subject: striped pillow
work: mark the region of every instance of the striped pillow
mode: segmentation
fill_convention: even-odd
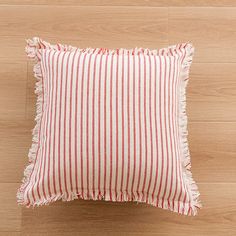
[[[186,43],[158,50],[140,49],[123,49],[111,50],[102,48],[96,49],[81,49],[60,44],[52,45],[37,38],[27,41],[26,51],[29,57],[37,60],[34,69],[36,80],[37,108],[36,125],[33,131],[33,143],[29,153],[29,164],[25,170],[23,183],[17,193],[18,203],[28,206],[42,205],[61,199],[67,201],[73,200],[78,198],[95,200],[102,199],[109,201],[131,201],[144,202],[158,207],[187,215],[195,215],[200,206],[198,190],[190,171],[190,159],[187,141],[187,120],[185,108],[185,92],[193,51],[193,45]]]

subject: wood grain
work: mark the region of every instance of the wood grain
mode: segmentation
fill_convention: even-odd
[[[168,6],[183,7],[190,7],[188,6],[195,7],[232,7],[236,6],[236,2],[233,0],[171,0],[169,1],[168,2]]]
[[[124,0],[111,0],[113,1],[107,0],[69,0],[65,1],[61,0],[50,0],[52,1],[44,0],[10,0],[12,1],[6,0],[1,0],[0,5],[57,5],[63,6],[66,5],[91,6],[127,6],[125,7],[132,6],[141,6],[139,7],[147,6],[151,7],[176,6],[187,7],[185,6],[205,7],[216,6],[221,7],[221,6],[225,7],[236,6],[236,2],[233,0],[190,0],[192,1],[186,0],[171,0],[167,1],[165,0],[134,0],[130,1]]]
[[[175,8],[169,7],[169,42],[172,44],[176,42],[186,41],[186,40],[190,41],[195,45],[196,49],[195,58],[195,62],[236,62],[236,53],[235,55],[236,47],[235,39],[236,37],[236,8],[209,8],[185,7],[181,8],[177,7]]]
[[[86,42],[87,46],[98,47],[110,47],[112,42],[113,47],[130,47],[143,45],[144,47],[152,42],[154,47],[154,37],[155,39],[155,45],[162,45],[167,43],[167,8],[147,8],[144,10],[139,8],[109,7],[59,7],[37,6],[22,7],[18,6],[2,6],[0,9],[0,36],[13,36],[32,37],[36,34],[43,38],[53,36],[59,41],[61,41],[73,38],[80,42]],[[14,17],[16,13],[24,17],[17,19]],[[18,27],[10,27],[8,26],[17,26]],[[66,42],[71,44],[71,41]],[[85,46],[82,43],[81,47]]]
[[[236,182],[236,173],[235,169],[236,165],[236,141],[235,137],[236,131],[236,123],[234,122],[225,123],[223,122],[210,123],[204,122],[197,123],[189,123],[189,143],[191,154],[192,167],[192,171],[194,176],[198,182],[223,182]]]
[[[22,236],[21,232],[14,232],[8,231],[10,232],[4,231],[6,232],[0,232],[0,236]]]
[[[236,64],[232,63],[195,63],[194,58],[193,63],[191,68],[190,79],[187,89],[187,110],[189,121],[236,121],[236,82],[235,78],[236,70]]]
[[[22,0],[24,1],[16,0],[11,0],[10,2],[7,0],[2,0],[1,3],[3,5],[51,5],[62,6],[60,5],[66,6],[64,5],[89,6],[139,6],[168,6],[168,2],[164,0],[157,0],[159,1],[151,0],[147,0],[149,1],[143,0],[135,0],[131,1],[121,0],[111,0],[113,1],[107,0],[69,0],[65,1],[61,0],[53,0],[49,1],[45,0]]]
[[[23,176],[23,171],[25,166],[28,162],[28,150],[31,145],[31,130],[33,127],[33,123],[28,122],[24,121],[1,121],[0,124],[0,165],[0,183],[13,183],[17,182],[20,183]]]
[[[1,93],[0,102],[0,120],[7,120],[11,119],[12,120],[25,119],[26,96],[27,62],[21,63],[1,63],[0,72],[0,95]]]
[[[23,62],[24,64],[26,63],[25,58],[26,60],[25,47],[26,43],[25,39],[29,38],[28,37],[16,36],[1,36],[0,39],[0,52],[1,50],[0,57],[0,62],[5,63],[16,63]]]
[[[0,224],[0,231],[2,232],[6,232],[8,231],[13,232],[17,232],[21,230],[21,209],[16,203],[16,189],[19,185],[20,184],[12,183],[0,183],[0,213],[1,217]]]
[[[0,143],[0,231],[0,235],[26,235],[33,236],[40,235],[125,236],[183,236],[187,235],[196,236],[232,236],[236,235],[236,88],[236,0],[172,0],[168,1],[142,0],[129,1],[125,0],[64,0],[1,0],[0,5]],[[25,39],[38,36],[52,43],[58,42],[83,47],[131,48],[136,46],[141,47],[157,48],[190,40],[196,48],[187,93],[187,111],[189,119],[189,144],[191,152],[193,175],[199,186],[204,207],[197,217],[187,218],[142,204],[77,201],[66,203],[58,202],[50,206],[31,209],[16,207],[16,190],[19,186],[27,159],[28,150],[31,144],[31,130],[34,125],[35,103],[34,89],[35,81],[32,70],[33,64],[24,56]]]

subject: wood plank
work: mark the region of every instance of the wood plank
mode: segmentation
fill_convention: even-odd
[[[6,236],[8,231],[12,233],[12,231],[17,232],[21,231],[21,208],[17,206],[16,199],[16,191],[19,186],[19,184],[13,183],[0,183],[0,213],[1,217],[0,224],[0,232]],[[14,234],[15,233],[11,234],[14,235]]]
[[[93,233],[81,232],[83,233],[79,232],[80,233],[74,232],[62,232],[64,233],[59,232],[55,233],[51,232],[46,232],[48,233],[43,233],[43,235],[50,236],[73,236],[77,235],[82,236],[169,236],[169,234],[163,233],[144,233],[134,232],[136,233],[128,232],[107,232],[109,233],[103,232],[102,233],[98,232]],[[42,233],[32,232],[28,233],[24,232],[23,236],[42,236]]]
[[[201,123],[189,123],[189,144],[191,156],[192,168],[193,175],[197,182],[236,182],[236,173],[235,169],[236,163],[236,141],[235,137],[236,131],[236,123],[210,123],[205,122]]]
[[[236,2],[233,0],[169,0],[168,2],[168,6],[183,7],[190,7],[188,6],[195,7],[232,7],[236,6]]]
[[[1,93],[0,102],[0,120],[12,120],[23,119],[25,118],[26,98],[26,87],[27,69],[27,65],[26,61],[21,63],[1,63],[0,72],[0,95]]]
[[[53,0],[49,1],[45,0],[22,0],[24,1],[16,0],[11,0],[10,2],[7,0],[1,0],[1,4],[0,5],[64,5],[62,6],[66,5],[87,6],[168,6],[168,2],[164,0],[157,0],[159,1],[151,0],[147,1],[143,0],[134,0],[130,1],[124,0],[111,0],[113,1],[107,0],[69,0],[65,1],[61,0]]]
[[[10,231],[8,232],[4,231],[6,232],[0,232],[0,236],[22,236],[21,232],[14,232]]]
[[[30,6],[26,7],[22,6],[0,6],[0,36],[22,36],[22,38],[31,37],[35,36],[35,32],[41,37],[47,39],[50,37],[56,37],[58,41],[62,42],[68,40],[67,44],[71,43],[69,39],[77,40],[80,44],[80,47],[88,46],[95,47],[129,47],[140,46],[159,47],[167,44],[167,30],[168,12],[167,8],[146,8],[145,11],[141,8],[105,7],[76,7]]]
[[[58,202],[50,206],[35,208],[33,212],[32,209],[23,209],[22,222],[22,232],[28,234],[32,232],[43,233],[45,232],[50,233],[70,233],[74,232],[81,233],[93,234],[97,232],[106,234],[113,233],[121,234],[132,233],[137,233],[145,235],[152,234],[183,235],[226,235],[229,231],[233,236],[236,231],[236,220],[235,216],[236,210],[236,204],[235,200],[236,194],[236,184],[207,184],[200,184],[201,197],[205,207],[200,212],[198,217],[182,217],[176,214],[149,206],[144,204],[126,203],[114,203],[99,201],[85,201],[79,200],[71,202],[65,203]]]
[[[0,39],[0,52],[1,50],[0,58],[0,62],[7,63],[13,63],[26,62],[26,56],[25,49],[26,43],[25,39],[28,37],[18,36],[11,36],[13,37],[7,36],[1,36]]]
[[[28,162],[28,150],[31,145],[31,138],[32,140],[31,130],[33,127],[33,123],[28,121],[19,121],[11,122],[1,121],[0,124],[0,178],[0,182],[12,183],[13,182],[21,182],[23,175],[23,171],[25,166]]]
[[[112,232],[106,233],[95,232],[97,233],[87,233],[85,232],[77,234],[77,232],[71,232],[57,233],[53,233],[49,232],[51,233],[44,233],[44,235],[49,236],[73,236],[77,235],[82,236],[117,236],[169,236],[169,234],[160,233],[162,234],[156,233],[144,233],[126,233],[128,232],[122,233],[124,232],[119,233],[115,232],[117,233]],[[27,233],[24,232],[24,236],[42,236],[42,233],[33,232]]]
[[[176,42],[187,41],[191,41],[196,48],[195,58],[195,62],[236,62],[236,53],[235,55],[236,47],[235,41],[236,33],[236,8],[198,8],[194,7],[174,8],[170,7],[169,10],[169,40],[170,44],[175,44]]]
[[[49,1],[47,0],[11,0],[9,3],[9,0],[1,0],[0,6],[1,5],[64,5],[62,6],[67,5],[90,6],[141,6],[139,7],[148,6],[152,7],[169,6],[179,6],[183,7],[188,6],[194,6],[198,7],[202,6],[207,7],[213,6],[222,7],[229,7],[236,6],[236,2],[233,0],[190,0],[192,1],[186,0],[168,0],[170,1],[162,0],[157,0],[159,1],[153,0],[134,0],[130,1],[124,0],[112,0],[114,1],[106,0],[69,0],[65,1],[61,0],[53,0]]]
[[[196,63],[193,59],[190,75],[190,79],[187,90],[187,110],[189,121],[236,121],[236,82],[235,78],[236,70],[236,64],[232,63]]]

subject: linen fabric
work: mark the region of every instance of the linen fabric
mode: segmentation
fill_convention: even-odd
[[[36,125],[33,131],[33,143],[29,153],[29,164],[26,168],[23,183],[18,191],[18,203],[28,206],[43,205],[60,199],[68,201],[79,198],[96,200],[101,199],[109,201],[131,201],[144,202],[165,209],[187,215],[195,215],[200,206],[199,193],[190,171],[190,159],[187,138],[187,120],[185,108],[185,91],[189,76],[189,71],[192,60],[193,48],[191,44],[185,43],[158,50],[140,49],[141,48],[111,50],[102,48],[94,49],[89,48],[83,49],[59,44],[52,45],[38,38],[27,41],[26,51],[28,56],[35,60],[34,72],[37,79],[36,87],[37,105]]]

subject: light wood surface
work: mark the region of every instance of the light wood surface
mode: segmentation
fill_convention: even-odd
[[[144,0],[66,0],[0,0],[0,6],[0,194],[0,236],[37,235],[63,235],[134,236],[152,236],[156,235],[181,236],[187,235],[202,236],[232,236],[236,235],[236,46],[236,0],[172,0],[168,1]],[[31,130],[34,125],[35,106],[33,64],[27,60],[24,52],[25,40],[34,36],[39,36],[53,43],[58,42],[70,44],[81,47],[144,47],[155,48],[190,40],[196,48],[187,95],[187,108],[189,120],[189,143],[191,151],[193,176],[199,184],[203,208],[197,217],[185,217],[142,204],[128,203],[113,203],[98,201],[75,201],[67,203],[58,202],[50,206],[31,209],[17,207],[15,194],[22,178],[23,170],[27,162],[27,155],[31,142]]]
[[[66,5],[99,6],[141,6],[158,7],[179,6],[183,7],[188,6],[193,6],[197,7],[199,6],[203,7],[216,6],[220,6],[224,7],[229,6],[236,6],[236,2],[233,0],[167,0],[133,0],[131,1],[123,0],[70,0],[65,1],[63,0],[10,0],[1,0],[1,5],[60,5]]]
[[[209,235],[223,235],[229,232],[236,233],[235,217],[235,213],[232,209],[235,205],[235,199],[231,196],[233,188],[235,190],[236,184],[210,184],[206,183],[199,185],[204,203],[205,207],[204,211],[200,212],[199,216],[190,218],[181,216],[143,204],[129,203],[118,203],[86,201],[75,201],[67,203],[58,202],[48,207],[42,208],[38,208],[33,211],[29,209],[23,209],[22,214],[23,214],[22,231],[31,234],[35,232],[40,233],[67,233],[71,232],[84,233],[90,233],[96,235],[97,231],[101,236],[104,233],[111,235],[116,232],[116,235],[125,235],[129,233],[135,235]]]

